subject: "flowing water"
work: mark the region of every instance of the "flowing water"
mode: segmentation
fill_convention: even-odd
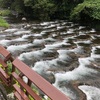
[[[26,23],[11,23],[11,27],[8,29],[1,30],[0,35],[0,45],[2,45],[7,48],[7,50],[11,52],[14,57],[17,57],[28,65],[52,84],[66,95],[72,99],[70,100],[100,100],[100,31],[96,31],[95,29],[91,28],[88,26],[82,26],[78,24],[72,23],[74,22],[69,22],[66,20],[59,20],[61,21],[41,22],[33,22],[29,23],[25,22]]]

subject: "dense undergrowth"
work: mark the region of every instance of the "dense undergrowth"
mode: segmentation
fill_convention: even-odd
[[[0,5],[2,8],[11,9],[9,10],[13,11],[14,15],[16,15],[18,17],[24,17],[22,16],[30,17],[35,20],[42,20],[46,21],[49,20],[62,19],[77,20],[75,21],[83,20],[85,21],[90,20],[95,21],[99,20],[100,22],[100,0],[94,0],[96,1],[92,0],[0,0]]]
[[[85,20],[86,19],[88,19],[89,18],[93,20],[100,20],[100,0],[94,0],[96,1],[92,0],[86,0],[82,3],[77,5],[74,9],[71,14],[71,19],[77,20],[81,19],[84,19],[82,18],[83,16]]]
[[[6,21],[6,19],[5,21],[1,15],[0,17],[0,27],[7,27],[5,28],[9,27],[9,25]]]
[[[0,27],[7,27],[5,28],[9,27],[9,25],[5,19],[2,17],[7,16],[11,14],[9,10],[6,10],[0,9]]]

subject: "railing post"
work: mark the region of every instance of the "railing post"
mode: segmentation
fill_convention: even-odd
[[[28,79],[28,81],[27,85],[31,87],[32,82]],[[29,96],[28,92],[26,90],[26,95]]]
[[[13,85],[13,78],[12,74],[10,76],[11,85],[12,83]],[[15,68],[12,64],[12,69],[11,73],[13,73],[14,71],[15,73]]]

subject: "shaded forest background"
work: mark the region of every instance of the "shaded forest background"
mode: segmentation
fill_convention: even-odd
[[[100,21],[100,0],[0,0],[0,6],[3,8],[11,10],[14,15],[16,15],[16,17],[25,16],[25,17],[29,17],[33,19],[40,20],[48,20],[63,19],[67,19],[75,21],[83,20],[84,21],[90,20],[93,21]]]

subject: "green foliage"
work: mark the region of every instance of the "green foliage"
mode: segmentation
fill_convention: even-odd
[[[4,88],[5,87],[7,94],[13,93],[11,92],[14,90],[13,86],[9,86],[9,88],[7,85],[3,84]],[[9,75],[11,75],[12,65],[13,64],[9,61],[7,62],[8,68],[7,70]],[[4,71],[5,69],[1,63],[0,66],[0,67],[3,68]],[[0,81],[1,83],[1,79]]]
[[[9,25],[0,15],[0,27],[9,27]]]
[[[2,67],[1,63],[0,66],[1,67]]]
[[[24,0],[25,7],[26,6],[33,6],[34,4],[34,0]]]
[[[20,15],[31,17],[38,20],[43,20],[60,19],[65,19],[69,18],[69,15],[71,19],[78,20],[86,18],[84,19],[90,19],[90,18],[94,20],[94,19],[99,20],[100,20],[100,0],[94,0],[96,1],[92,0],[0,0],[0,5],[1,7],[10,8],[10,9],[15,11],[17,15],[18,14],[22,14]]]
[[[24,4],[22,0],[13,0],[15,1],[11,3],[11,9],[16,11],[18,13],[24,13]]]
[[[11,61],[8,61],[7,63],[8,69],[7,70],[9,75],[11,75],[12,71],[12,65]]]
[[[11,14],[10,10],[4,9],[5,10],[1,9],[0,10],[0,27],[7,27],[5,28],[9,27],[9,25],[6,20],[4,20],[2,16],[7,16]],[[0,1],[1,3],[1,0]]]
[[[10,7],[12,3],[14,0],[0,0],[0,7],[6,8]]]
[[[38,0],[36,4],[35,2],[35,5],[32,7],[34,11],[34,15],[37,16],[35,17],[41,20],[43,19],[44,20],[49,20],[50,19],[50,15],[52,15],[55,11],[55,5],[48,0]]]
[[[82,3],[77,5],[74,9],[71,14],[71,19],[75,19],[78,20],[82,17],[83,17],[85,16],[83,15],[88,16],[92,19],[94,20],[95,19],[100,20],[100,0],[94,0],[96,1],[92,0],[86,0]]]
[[[10,10],[4,9],[6,10],[0,10],[0,15],[3,16],[7,16],[11,14]]]
[[[3,3],[1,4],[3,8],[4,7],[8,8],[8,7],[12,10],[13,10],[18,14],[20,14],[24,16],[30,16],[36,19],[43,20],[48,20],[57,18],[62,19],[68,18],[66,17],[69,16],[71,10],[76,4],[80,2],[80,0],[72,0],[74,1],[66,0],[0,0],[0,3]]]
[[[75,8],[74,9],[71,13],[71,19],[78,19],[76,20],[80,19],[80,13],[85,7],[85,5],[82,5],[80,4]]]

